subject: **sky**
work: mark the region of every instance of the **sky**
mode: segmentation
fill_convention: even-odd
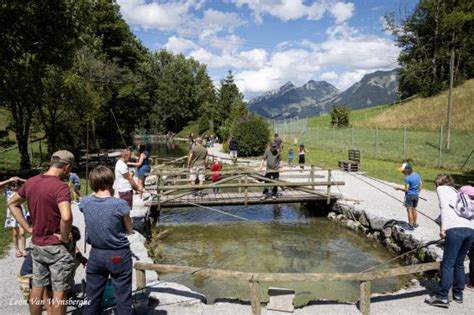
[[[266,91],[277,89],[288,81],[299,86],[312,79],[317,81],[324,80],[343,90],[360,80],[364,74],[380,70],[388,70],[398,67],[397,60],[400,49],[396,46],[392,35],[384,30],[385,20],[383,16],[389,12],[401,13],[411,9],[418,2],[414,0],[356,0],[350,1],[328,0],[117,0],[121,13],[135,35],[152,51],[165,49],[191,57],[207,65],[209,75],[217,85],[232,70],[236,83],[248,100]]]

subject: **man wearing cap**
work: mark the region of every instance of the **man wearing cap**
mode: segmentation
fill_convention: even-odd
[[[43,307],[40,302],[44,291],[50,285],[54,294],[51,303],[53,314],[65,314],[67,293],[73,280],[75,261],[72,251],[70,235],[72,227],[72,219],[69,188],[63,180],[67,179],[74,163],[74,155],[65,149],[54,153],[51,158],[50,167],[46,172],[31,178],[19,189],[9,202],[9,206],[18,223],[27,231],[32,234],[32,250],[33,270],[32,287],[29,306],[31,314],[41,314]],[[31,217],[32,225],[28,224],[23,215],[20,204],[27,202]]]
[[[190,171],[190,182],[193,187],[197,178],[199,179],[200,186],[204,185],[205,178],[205,174],[208,156],[208,152],[206,148],[202,144],[202,138],[199,137],[195,139],[195,144],[192,148],[190,153],[188,157],[188,162],[187,166]],[[197,197],[198,193],[194,193]],[[202,191],[199,194],[202,195]]]
[[[404,204],[407,209],[408,217],[408,222],[412,228],[416,228],[420,225],[417,224],[417,212],[416,210],[419,198],[419,194],[422,188],[422,181],[420,175],[413,171],[411,164],[407,162],[402,164],[402,166],[399,170],[405,174],[405,184],[404,188],[397,187],[394,189],[406,192],[405,193],[405,199]]]
[[[265,177],[278,181],[279,177],[279,170],[282,165],[280,153],[278,149],[278,145],[273,141],[269,149],[267,149],[260,164],[259,171],[261,171],[266,160],[266,172]],[[278,186],[273,186],[272,191],[272,199],[276,199],[278,196]],[[268,191],[269,191],[267,187],[265,187],[262,194],[261,200],[265,200],[268,196]]]
[[[125,200],[128,204],[130,208],[133,208],[133,190],[137,191],[141,193],[144,191],[139,188],[134,179],[132,174],[129,170],[127,163],[130,161],[131,153],[129,149],[124,149],[120,151],[120,156],[115,165],[115,177],[114,188],[117,192],[120,199]]]

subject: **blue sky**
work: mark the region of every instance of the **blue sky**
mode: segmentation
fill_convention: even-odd
[[[387,70],[397,67],[396,59],[399,53],[391,35],[383,32],[384,14],[393,11],[397,14],[411,9],[418,2],[414,0],[368,0],[348,1],[326,0],[125,0],[117,0],[123,16],[139,39],[151,50],[166,49],[192,57],[207,65],[210,76],[217,84],[230,70],[234,72],[236,83],[248,99],[269,90],[276,89],[288,81],[300,86],[311,79],[328,81],[342,90],[361,79],[364,74],[383,69]]]

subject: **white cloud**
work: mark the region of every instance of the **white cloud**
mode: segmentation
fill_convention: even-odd
[[[333,71],[329,71],[331,72],[325,72],[320,75],[320,79],[328,81],[334,81],[338,78],[338,74]]]
[[[315,1],[311,4],[305,4],[309,1],[299,0],[231,0],[238,7],[247,6],[251,11],[253,16],[257,23],[262,23],[263,19],[263,15],[267,14],[278,18],[284,21],[294,20],[304,18],[311,20],[318,20],[322,18],[327,11],[336,19],[336,23],[343,23],[352,17],[355,7],[353,3],[347,2],[337,2],[325,0],[319,0]]]
[[[333,15],[336,20],[335,22],[338,24],[342,23],[346,21],[351,18],[355,9],[355,5],[352,3],[337,2],[329,8],[330,13]]]
[[[196,44],[192,41],[187,39],[174,36],[172,36],[168,38],[167,42],[163,47],[166,49],[171,51],[175,53],[185,53],[190,50],[197,49],[198,49],[198,45]]]
[[[332,80],[327,80],[332,83],[341,90],[344,90],[360,80],[368,71],[360,69],[352,71],[347,71],[340,74],[339,74],[337,78]]]

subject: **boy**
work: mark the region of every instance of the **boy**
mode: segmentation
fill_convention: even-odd
[[[405,193],[405,199],[404,204],[407,209],[408,217],[408,222],[412,230],[418,227],[417,220],[417,214],[416,210],[419,198],[419,194],[422,188],[422,181],[420,175],[413,171],[412,167],[410,163],[407,162],[402,164],[402,166],[399,170],[405,175],[405,184],[404,188],[397,187],[394,189],[406,192]]]
[[[75,173],[71,172],[69,176],[69,187],[73,189],[73,202],[79,203],[78,202],[80,201],[79,197],[80,199],[81,182],[79,176]]]

